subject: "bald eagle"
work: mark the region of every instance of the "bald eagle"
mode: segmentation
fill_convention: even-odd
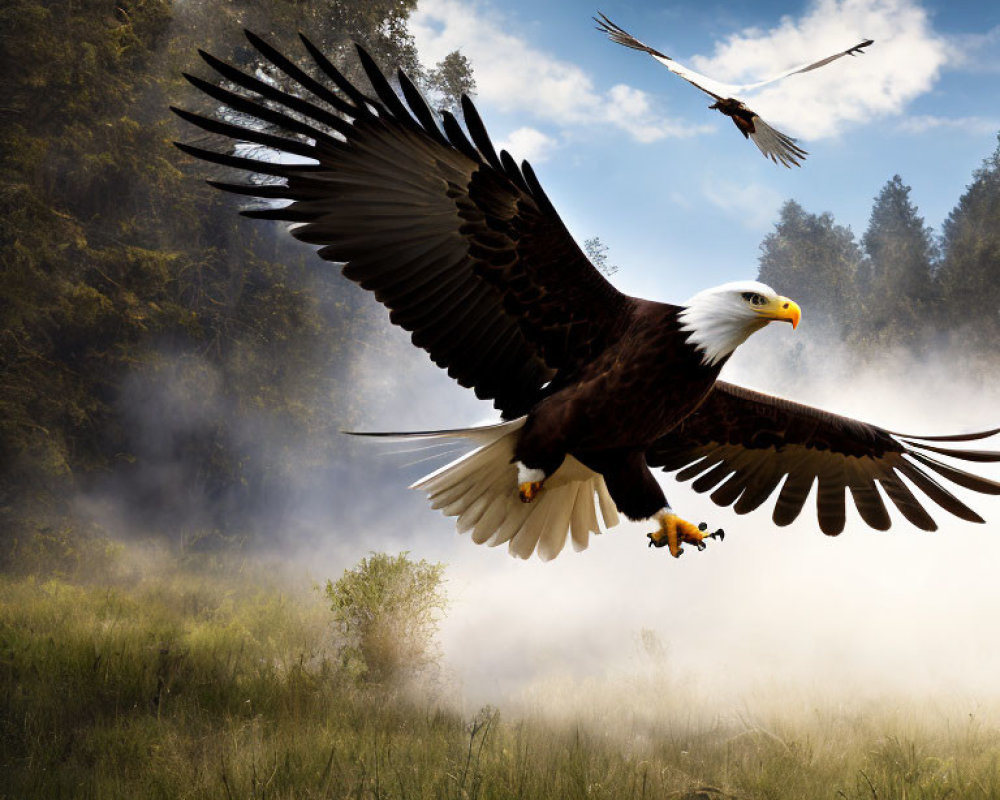
[[[350,83],[308,39],[301,37],[319,79],[249,32],[250,44],[297,88],[288,91],[203,53],[203,59],[226,81],[226,87],[188,75],[188,81],[236,113],[217,119],[174,108],[182,118],[206,131],[284,154],[280,159],[257,158],[177,143],[191,157],[269,178],[248,183],[211,183],[226,192],[291,203],[242,211],[248,217],[293,222],[292,236],[321,247],[319,256],[344,265],[343,274],[375,294],[398,325],[461,385],[492,401],[504,420],[494,426],[395,435],[465,439],[476,449],[414,484],[478,543],[507,544],[512,555],[553,558],[569,540],[581,550],[592,534],[616,524],[620,516],[657,521],[649,541],[679,556],[684,542],[702,549],[710,534],[674,513],[650,468],[663,468],[742,515],[761,506],[781,485],[772,516],[777,526],[792,523],[817,480],[817,515],[822,531],[836,535],[845,525],[845,488],[869,526],[885,530],[891,523],[877,483],[905,517],[920,529],[935,529],[935,524],[903,477],[934,502],[965,520],[984,521],[930,475],[935,473],[973,491],[1000,495],[1000,484],[939,462],[937,452],[972,461],[1000,461],[1000,454],[940,448],[939,442],[974,440],[995,432],[935,438],[896,435],[881,428],[717,380],[722,366],[752,333],[775,321],[799,324],[800,307],[765,285],[750,280],[709,289],[678,305],[623,295],[592,265],[569,234],[527,161],[518,166],[506,151],[497,153],[471,100],[461,98],[465,129],[448,110],[436,118],[406,74],[398,72],[399,96],[364,49],[357,50],[373,95]]]
[[[638,40],[599,12],[599,18],[594,18],[599,30],[607,34],[611,40],[628,48],[646,52],[672,72],[715,99],[715,103],[709,107],[731,118],[739,131],[759,148],[764,156],[787,167],[794,165],[798,166],[808,153],[796,144],[797,140],[773,128],[734,95],[755,90],[792,75],[807,72],[826,65],[844,56],[862,54],[864,49],[875,42],[867,39],[845,50],[812,62],[793,67],[775,76],[748,84],[736,85],[726,84],[702,75],[680,64],[670,57]]]

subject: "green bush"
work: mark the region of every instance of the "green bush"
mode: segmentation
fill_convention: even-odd
[[[344,639],[340,652],[343,663],[350,673],[364,683],[386,685],[397,684],[436,663],[437,654],[434,643],[438,617],[447,604],[442,585],[444,565],[425,561],[413,562],[405,552],[396,556],[375,553],[359,562],[336,582],[327,581],[326,593]]]

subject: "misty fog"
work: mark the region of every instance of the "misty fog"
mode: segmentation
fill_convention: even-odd
[[[562,682],[595,680],[609,688],[643,666],[640,632],[651,631],[663,646],[663,660],[674,677],[707,700],[732,699],[762,688],[820,692],[825,696],[879,696],[901,691],[952,698],[993,696],[1000,665],[1000,641],[992,632],[1000,610],[1000,589],[995,566],[1000,560],[1000,500],[953,489],[988,521],[985,526],[963,522],[933,509],[940,530],[931,534],[913,529],[890,507],[894,525],[887,533],[867,529],[848,502],[848,525],[838,538],[819,532],[810,498],[797,522],[783,530],[770,523],[771,502],[741,518],[665,475],[661,478],[672,506],[688,518],[724,528],[728,536],[700,553],[689,547],[679,560],[647,547],[647,525],[624,522],[598,538],[582,554],[568,550],[550,563],[512,559],[503,548],[478,547],[406,485],[442,460],[413,464],[414,456],[386,443],[363,442],[351,448],[349,492],[331,485],[327,504],[310,510],[310,524],[325,533],[295,554],[317,579],[336,574],[370,551],[410,551],[414,557],[446,562],[450,608],[441,628],[446,668],[468,703],[522,698]],[[898,431],[925,434],[970,431],[996,425],[1000,387],[966,379],[955,350],[943,350],[920,360],[898,353],[862,370],[835,341],[816,339],[805,324],[796,334],[783,326],[760,333],[738,351],[723,374],[726,379],[874,422]],[[399,358],[366,360],[382,384],[367,400],[370,429],[428,429],[478,423],[491,419],[491,409],[454,384],[398,334]],[[1000,477],[996,468],[979,464],[987,476]]]

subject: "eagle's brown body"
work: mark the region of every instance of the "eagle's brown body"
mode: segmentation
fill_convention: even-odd
[[[818,521],[824,533],[836,534],[845,526],[845,490],[869,525],[884,530],[891,523],[876,482],[905,517],[919,527],[932,530],[935,524],[901,476],[945,509],[969,521],[983,519],[929,476],[932,471],[974,491],[1000,495],[1000,484],[940,463],[929,454],[942,451],[934,441],[966,441],[986,434],[924,439],[897,436],[874,426],[716,381],[730,349],[706,359],[684,317],[695,309],[626,297],[595,269],[570,236],[527,162],[518,166],[506,152],[497,154],[472,102],[463,97],[464,129],[449,111],[436,118],[404,73],[397,75],[405,104],[363,49],[358,54],[376,96],[368,96],[350,82],[303,36],[313,63],[311,75],[251,33],[250,42],[275,69],[278,80],[265,81],[201,54],[236,91],[188,75],[190,81],[216,101],[262,123],[256,128],[175,109],[183,118],[209,132],[314,161],[308,164],[248,158],[179,144],[186,153],[223,166],[269,176],[270,181],[214,184],[230,192],[292,203],[242,212],[251,217],[295,221],[294,237],[320,245],[320,256],[343,265],[344,275],[371,291],[437,365],[499,409],[507,423],[491,428],[443,432],[486,443],[474,460],[455,462],[441,477],[430,476],[420,485],[478,541],[511,542],[512,553],[529,556],[546,526],[562,536],[538,544],[550,558],[560,550],[569,524],[576,545],[579,531],[598,530],[592,503],[596,492],[607,525],[617,509],[633,518],[649,517],[667,504],[650,466],[668,469],[741,514],[757,508],[781,486],[773,517],[779,525],[794,520],[815,483]],[[518,540],[535,510],[516,507],[513,461],[555,477],[538,503],[543,515],[528,539]],[[975,461],[1000,460],[994,455],[949,449],[952,456]],[[735,292],[740,313],[754,314]],[[295,83],[294,94],[276,87]]]
[[[666,504],[664,494],[645,464],[645,453],[651,444],[667,434],[700,405],[715,383],[723,362],[707,367],[682,330],[677,306],[634,299],[630,316],[620,338],[593,360],[581,366],[576,373],[563,379],[566,385],[547,394],[531,409],[515,450],[515,457],[527,466],[552,475],[568,453],[604,476],[621,475],[619,491],[611,490],[619,510],[631,519],[647,518]]]

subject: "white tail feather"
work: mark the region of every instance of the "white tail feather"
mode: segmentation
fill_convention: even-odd
[[[536,551],[542,560],[554,559],[563,549],[568,538],[572,539],[574,549],[578,551],[587,548],[590,534],[602,533],[595,507],[595,493],[605,527],[611,528],[620,522],[617,509],[607,490],[603,477],[568,455],[562,466],[546,480],[544,487],[534,502],[526,504],[519,500],[517,489],[517,469],[513,461],[517,434],[525,421],[524,417],[498,425],[442,432],[439,438],[462,438],[478,443],[479,447],[415,482],[411,487],[425,492],[434,508],[457,518],[456,526],[460,533],[470,532],[474,543],[495,546],[507,543],[510,554],[527,559]],[[432,438],[432,434],[422,434],[422,438]]]

